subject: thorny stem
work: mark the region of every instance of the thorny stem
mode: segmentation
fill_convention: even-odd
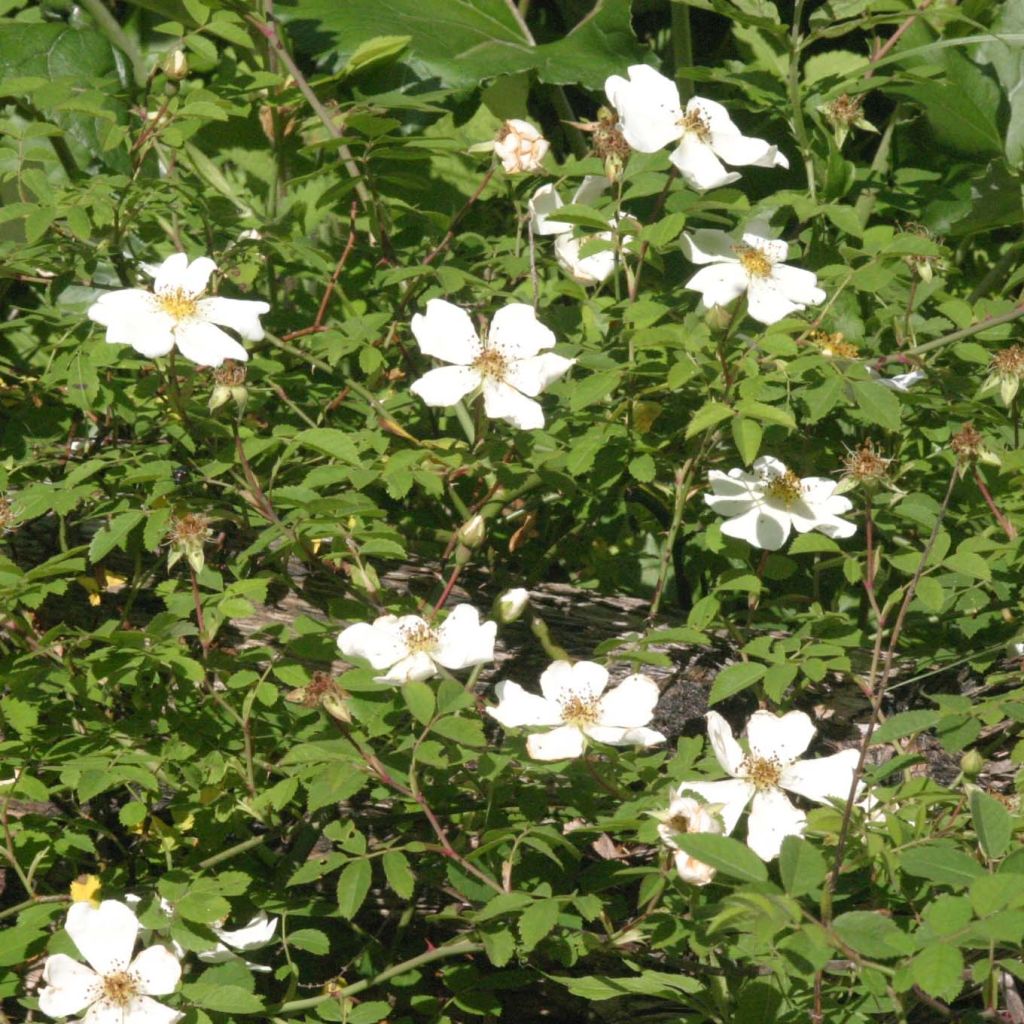
[[[667,582],[669,566],[676,539],[681,523],[689,477],[694,459],[688,459],[675,471],[673,512],[671,522],[667,532],[661,558],[658,577],[647,618],[650,623],[657,615]]]
[[[627,291],[629,302],[634,302],[637,296],[643,264],[649,247],[649,242],[645,239],[641,243],[637,258],[636,270],[629,282]],[[651,217],[651,223],[655,222],[660,215],[666,201],[672,185],[679,172],[673,164],[668,174],[664,185],[655,202]]]
[[[867,490],[865,501],[866,568],[865,566],[864,588],[869,602],[876,619],[876,624],[881,625],[882,619],[882,611],[878,604],[875,588],[875,577],[876,559],[874,539],[874,530],[872,496],[871,491]]]
[[[71,902],[70,896],[61,894],[59,895],[36,896],[15,905],[0,910],[0,920],[20,914],[23,911],[39,904],[52,903],[66,903]]]
[[[1002,513],[995,502],[976,463],[973,467],[973,475],[979,489],[985,501],[996,520],[1007,535],[1008,539],[1013,540],[1018,536],[1018,531],[1011,521]]]
[[[490,182],[495,172],[496,165],[492,164],[487,170],[477,188],[453,217],[446,233],[442,240],[433,248],[421,262],[425,266],[430,265],[434,259],[444,251],[455,237],[456,229],[467,212],[478,199]]]
[[[353,202],[350,208],[350,225],[348,237],[343,251],[336,265],[329,282],[323,294],[313,327],[318,329],[322,326],[333,291],[348,258],[354,247],[356,239],[356,227],[355,223],[356,211],[356,203]]]
[[[964,339],[1005,323],[1011,322],[1024,316],[1024,303],[1009,312],[988,317],[969,326],[924,343],[915,346],[902,352],[881,357],[882,362],[899,359],[905,356],[918,355]]]
[[[303,999],[286,1002],[268,1012],[272,1013],[290,1013],[313,1008],[339,996],[346,998],[353,996],[396,977],[438,960],[479,952],[484,949],[482,944],[471,940],[461,939],[432,949],[388,968],[370,979],[365,979],[343,987],[337,995],[330,992]]]
[[[911,27],[916,20],[931,4],[934,0],[921,0],[916,11],[906,18],[889,39],[883,44],[879,44],[869,58],[869,66],[864,75],[865,79],[872,77],[875,71],[875,65],[887,55],[895,46],[899,40]]]
[[[196,867],[201,870],[206,870],[247,851],[263,844],[267,838],[265,834],[251,837],[213,855],[199,862]]]
[[[207,636],[204,616],[196,572],[190,563],[188,566],[197,624],[199,638],[203,653],[204,661],[208,658],[210,647],[210,640]]]
[[[454,568],[449,578],[446,583],[441,595],[434,608],[435,614],[443,608],[449,598],[454,587],[462,571],[463,566],[457,564]]]

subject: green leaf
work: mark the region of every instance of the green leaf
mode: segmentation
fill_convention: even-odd
[[[833,928],[840,939],[859,953],[875,959],[889,959],[906,954],[913,949],[913,940],[900,929],[891,919],[881,914],[868,911],[853,911],[838,916],[833,922]]]
[[[748,846],[730,837],[706,833],[678,834],[675,838],[680,848],[692,856],[716,869],[723,874],[747,882],[763,882],[768,880],[768,872],[765,864]]]
[[[814,892],[824,880],[828,871],[825,859],[819,850],[810,843],[797,836],[790,835],[783,840],[779,861],[780,875],[785,891],[792,896],[799,896]]]
[[[342,916],[348,919],[353,918],[363,904],[370,888],[372,877],[372,869],[369,860],[361,859],[350,862],[342,871],[337,882],[337,898],[339,910]]]
[[[970,808],[976,834],[983,851],[989,859],[997,859],[1005,855],[1008,850],[1013,830],[1013,820],[1004,806],[995,798],[979,790],[974,790],[970,797]]]
[[[601,976],[550,976],[553,980],[563,985],[573,994],[591,1001],[600,1001],[630,994],[646,995],[683,1002],[682,995],[694,995],[704,988],[699,981],[685,974],[650,971],[644,971],[638,976],[617,977]]]
[[[301,929],[288,934],[288,942],[292,946],[320,956],[328,955],[330,948],[329,939],[322,931],[315,929]]]
[[[642,483],[648,483],[654,480],[656,475],[656,468],[654,460],[650,454],[642,454],[631,460],[628,467],[630,474],[637,480]]]
[[[524,950],[528,952],[534,948],[541,940],[551,932],[557,922],[560,908],[558,900],[552,899],[541,899],[530,904],[524,911],[519,920],[519,930]]]
[[[145,513],[139,510],[131,510],[115,517],[108,525],[94,535],[89,547],[89,561],[94,564],[100,561],[115,547],[124,550],[124,545],[128,535],[135,526],[144,518]]]
[[[293,442],[316,450],[331,457],[351,464],[358,465],[360,460],[358,450],[351,433],[333,428],[312,428],[298,432],[295,436]]]
[[[738,452],[744,464],[749,466],[757,456],[762,442],[763,431],[760,425],[753,420],[738,416],[731,421],[733,438]]]
[[[990,565],[982,556],[970,551],[959,550],[944,560],[944,566],[952,571],[964,574],[976,579],[990,582],[992,578]]]
[[[982,43],[978,50],[979,59],[989,62],[996,73],[1009,110],[1009,116],[1004,145],[1005,156],[1011,167],[1019,168],[1024,161],[1024,50],[1019,44],[1013,45],[1003,41],[1000,36],[1024,33],[1024,4],[1019,0],[1007,0],[1001,6],[991,28],[993,39]]]
[[[402,852],[395,850],[390,850],[382,855],[382,862],[385,876],[390,887],[400,898],[408,900],[412,896],[415,886],[415,879],[407,858]]]
[[[941,716],[940,711],[923,709],[898,713],[890,717],[873,732],[871,743],[875,744],[888,743],[930,729],[937,723]]]
[[[687,426],[685,436],[688,439],[701,432],[710,428],[735,414],[732,408],[722,403],[715,401],[709,401],[698,409]]]
[[[415,718],[424,725],[430,723],[435,711],[435,699],[433,691],[429,685],[424,682],[415,680],[404,684],[401,688],[401,692],[406,705]]]
[[[910,974],[916,984],[931,996],[949,1002],[955,1000],[962,990],[963,984],[964,958],[957,946],[942,942],[927,947],[910,961]]]
[[[904,850],[899,861],[901,869],[907,874],[928,879],[935,882],[957,886],[966,885],[985,872],[981,865],[962,850],[951,840],[935,840]]]
[[[223,1013],[244,1015],[264,1013],[264,1006],[259,997],[240,987],[215,983],[205,983],[200,980],[194,983],[182,985],[182,993],[186,1000],[197,1006]]]
[[[744,399],[737,404],[736,411],[747,417],[767,423],[779,425],[791,430],[795,429],[797,424],[792,414],[786,409],[750,399]]]
[[[222,896],[211,892],[189,891],[175,905],[175,909],[182,918],[204,924],[213,923],[230,914],[231,904]]]
[[[896,431],[900,429],[901,415],[900,400],[893,391],[874,381],[855,381],[851,385],[857,405],[870,424],[879,426],[887,430]]]
[[[757,662],[740,662],[729,666],[718,673],[712,685],[708,699],[709,707],[751,686],[763,677],[766,671],[766,666]]]

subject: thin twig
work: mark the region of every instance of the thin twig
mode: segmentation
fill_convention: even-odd
[[[310,331],[318,331],[323,323],[333,291],[348,258],[354,247],[356,239],[356,227],[355,223],[356,211],[356,203],[352,202],[350,209],[350,229],[345,247],[335,267],[329,282],[322,297],[315,321]]]
[[[895,46],[900,39],[912,26],[917,19],[931,4],[934,0],[921,0],[916,11],[905,19],[886,43],[878,45],[869,58],[869,65],[863,76],[866,79],[871,78],[875,72],[877,63],[887,55]]]

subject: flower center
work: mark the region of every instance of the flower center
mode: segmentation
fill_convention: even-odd
[[[187,319],[195,315],[198,303],[196,299],[179,287],[173,290],[167,290],[156,295],[157,301],[162,310],[178,321]]]
[[[491,377],[499,381],[503,381],[508,371],[508,362],[503,354],[495,348],[485,348],[472,364],[473,368],[486,376]]]
[[[563,721],[567,724],[582,728],[582,727],[596,724],[599,717],[599,703],[598,699],[577,694],[572,694],[560,700],[561,712]]]
[[[696,826],[696,816],[687,814],[678,811],[665,821],[665,825],[674,832],[685,833],[696,832],[700,830]]]
[[[764,491],[766,497],[779,502],[788,507],[801,498],[803,493],[803,486],[799,477],[792,470],[788,470],[784,473],[779,474],[766,481]]]
[[[741,771],[759,792],[778,788],[783,766],[777,757],[763,758],[750,755],[744,761],[741,766]]]
[[[702,112],[698,108],[686,112],[678,123],[685,133],[695,134],[701,142],[708,142],[711,135],[709,123]]]
[[[770,258],[761,250],[751,246],[742,245],[736,248],[737,256],[742,267],[751,278],[767,278],[771,276],[773,264]]]
[[[415,627],[403,629],[403,637],[410,653],[429,652],[433,651],[437,645],[437,634],[425,624]]]
[[[138,983],[131,973],[120,971],[105,975],[102,980],[103,997],[107,1002],[123,1008],[127,1006],[138,993]]]

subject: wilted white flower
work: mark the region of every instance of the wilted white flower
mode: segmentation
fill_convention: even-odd
[[[547,184],[538,189],[529,202],[533,234],[555,235],[555,254],[560,264],[572,278],[583,285],[602,283],[615,269],[618,257],[614,249],[606,249],[581,258],[580,251],[585,243],[598,239],[611,243],[614,237],[611,231],[575,238],[572,225],[556,218],[556,213],[564,205],[553,184]],[[587,175],[571,199],[573,204],[594,205],[608,186],[608,180],[605,176]],[[616,221],[610,220],[608,225],[614,229]],[[623,241],[630,240],[628,235]]]
[[[494,144],[493,148],[506,173],[510,174],[541,171],[543,159],[551,145],[533,125],[520,119],[510,119],[504,123]]]
[[[848,538],[856,532],[856,525],[838,517],[854,507],[849,499],[836,493],[837,483],[827,478],[800,478],[776,458],[761,455],[753,464],[753,474],[737,468],[725,473],[713,470],[708,473],[713,493],[704,495],[705,502],[719,514],[728,517],[721,529],[723,534],[746,541],[756,547],[774,551],[784,544],[793,528],[800,533],[817,530],[832,538]]]
[[[710,265],[699,271],[686,283],[685,288],[701,292],[704,306],[726,305],[747,291],[748,313],[763,324],[772,324],[794,312],[825,300],[827,294],[817,287],[815,273],[783,264],[788,252],[787,242],[777,239],[768,239],[752,233],[744,233],[739,244],[724,232],[712,229],[702,229],[682,236],[681,242],[684,253],[694,263]]]
[[[675,838],[677,834],[698,833],[723,834],[724,827],[721,819],[710,805],[700,803],[693,798],[675,795],[666,810],[653,813],[659,822],[657,829],[662,841],[674,852],[674,859],[677,872],[682,880],[698,886],[706,885],[713,879],[716,869],[681,850]]]
[[[416,615],[378,617],[373,623],[356,623],[343,630],[338,638],[338,646],[344,656],[365,658],[375,670],[388,669],[384,675],[376,677],[378,681],[398,684],[430,678],[438,674],[440,665],[449,670],[459,670],[492,660],[497,624],[489,621],[481,623],[478,612],[472,606],[463,604],[456,607],[436,630]]]
[[[180,978],[181,968],[177,957],[162,945],[150,946],[131,959],[140,926],[137,916],[125,903],[106,899],[95,908],[89,901],[74,902],[68,911],[65,929],[79,951],[91,966],[87,966],[64,954],[55,954],[47,959],[43,972],[44,987],[39,991],[39,1010],[51,1017],[68,1017],[87,1010],[81,1024],[173,1024],[185,1015],[155,1001],[151,996],[167,995],[174,991]]]
[[[796,760],[807,748],[816,730],[809,717],[802,711],[793,711],[781,716],[762,710],[754,713],[748,721],[746,729],[750,753],[744,754],[724,717],[713,711],[707,713],[708,735],[719,763],[731,778],[714,782],[684,782],[677,788],[680,795],[694,794],[711,805],[719,805],[725,832],[731,834],[747,804],[752,804],[747,826],[747,845],[765,861],[778,855],[783,839],[789,835],[802,835],[806,824],[805,813],[794,807],[783,791],[787,790],[822,804],[835,800],[844,801],[849,797],[859,753],[853,748],[826,757],[810,760]]]
[[[990,372],[979,392],[979,396],[998,389],[1001,401],[1008,407],[1012,405],[1018,393],[1022,379],[1024,379],[1024,346],[1017,344],[998,350],[992,355],[989,367]]]
[[[473,391],[482,390],[485,414],[492,419],[502,419],[522,429],[534,429],[544,426],[543,410],[534,398],[569,369],[575,361],[544,350],[554,347],[555,335],[537,320],[533,307],[520,303],[510,303],[494,314],[487,339],[481,341],[468,314],[461,308],[441,299],[430,299],[425,315],[417,313],[412,317],[411,328],[423,353],[455,365],[431,370],[413,384],[410,390],[432,406],[451,406]]]
[[[246,349],[216,325],[228,326],[246,340],[259,341],[265,334],[258,318],[271,309],[266,302],[225,298],[217,296],[202,298],[216,265],[212,259],[201,257],[189,263],[186,253],[175,253],[157,267],[143,266],[154,279],[153,292],[142,289],[123,289],[102,294],[86,313],[90,319],[106,327],[106,342],[113,344],[127,344],[146,357],[166,356],[175,347],[186,358],[202,366],[219,366],[225,359],[248,360]]]
[[[692,188],[702,191],[731,183],[739,179],[741,174],[726,171],[722,162],[738,166],[788,167],[788,160],[775,147],[763,140],[743,136],[722,105],[714,101],[698,97],[690,98],[683,112],[677,85],[648,65],[634,65],[628,68],[629,79],[611,75],[605,82],[605,90],[609,100],[619,114],[622,133],[627,143],[638,152],[651,153],[679,140],[679,144],[669,157]]]
[[[551,731],[532,735],[527,740],[527,753],[537,760],[556,760],[581,756],[587,737],[604,744],[651,746],[666,740],[661,733],[646,727],[652,718],[659,695],[657,684],[643,674],[630,675],[610,691],[605,692],[609,679],[608,671],[597,663],[556,661],[540,676],[541,695],[530,694],[512,680],[504,680],[495,688],[499,704],[485,710],[506,728],[529,726],[554,727]]]
[[[529,591],[524,588],[512,588],[499,596],[495,605],[495,616],[501,624],[509,624],[519,619],[529,602]]]
[[[873,366],[868,365],[864,366],[873,380],[885,387],[905,394],[915,384],[926,378],[925,371],[918,369],[890,377],[883,377]]]

